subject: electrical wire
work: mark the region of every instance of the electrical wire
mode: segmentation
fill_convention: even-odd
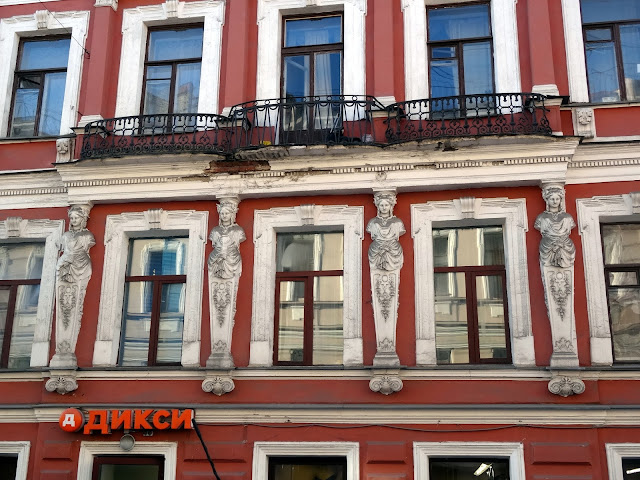
[[[70,30],[61,23],[56,17],[47,7],[42,0],[38,0],[38,1],[56,21],[70,36],[70,38],[74,40],[83,50],[87,56],[87,58],[90,58],[90,52],[76,39],[75,38]]]

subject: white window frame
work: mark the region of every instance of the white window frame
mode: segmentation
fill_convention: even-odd
[[[105,455],[122,456],[141,456],[160,455],[164,457],[164,480],[176,480],[177,454],[177,442],[150,442],[142,441],[136,442],[132,450],[126,451],[121,448],[118,442],[92,441],[82,441],[78,461],[77,480],[91,480],[94,460],[95,456]]]
[[[405,100],[425,99],[430,97],[429,86],[429,74],[427,36],[427,6],[446,5],[469,2],[467,0],[402,0],[404,25],[405,87]],[[493,44],[494,74],[496,93],[513,93],[521,91],[520,63],[519,58],[516,11],[516,0],[490,0],[492,40]]]
[[[0,65],[9,66],[0,70],[0,136],[8,136],[9,115],[13,98],[13,87],[19,43],[22,38],[63,34],[70,34],[72,38],[69,48],[69,56],[67,66],[65,89],[59,135],[74,133],[70,130],[76,126],[78,117],[78,103],[89,18],[89,11],[67,11],[50,13],[46,11],[39,11],[32,15],[16,16],[0,20]]]
[[[624,480],[624,474],[622,468],[622,461],[624,457],[633,457],[640,458],[640,443],[606,443],[605,446],[608,468],[609,480]]]
[[[29,441],[0,441],[0,454],[17,455],[17,466],[15,480],[27,480],[27,476],[29,463],[30,443]]]
[[[46,219],[26,220],[19,217],[11,217],[6,220],[0,222],[0,243],[7,244],[11,243],[15,244],[29,242],[43,242],[45,246],[36,317],[36,323],[31,354],[30,367],[43,367],[48,366],[55,294],[56,269],[61,241],[65,224],[64,220],[50,220]]]
[[[503,226],[506,279],[511,348],[513,364],[517,366],[535,366],[535,356],[529,296],[529,284],[526,247],[526,235],[528,224],[525,199],[489,198],[467,197],[455,200],[430,202],[411,205],[412,235],[414,240],[416,333],[416,365],[421,366],[437,366],[435,331],[435,309],[433,246],[432,228],[496,225]]]
[[[360,469],[359,466],[359,444],[356,442],[254,442],[252,473],[252,480],[267,480],[268,476],[269,456],[285,456],[292,457],[293,462],[296,456],[312,457],[331,456],[342,456],[346,457],[347,465],[347,471],[346,480],[359,480]]]
[[[414,480],[430,480],[429,463],[430,457],[479,457],[504,457],[509,459],[509,475],[511,480],[525,480],[524,450],[522,443],[496,442],[414,442],[413,446],[414,456]]]
[[[564,33],[567,69],[570,99],[571,102],[589,102],[584,41],[583,38],[583,29],[580,5],[580,0],[562,0],[562,9]]]
[[[601,224],[621,222],[640,223],[640,193],[633,192],[629,194],[605,196],[597,196],[587,199],[576,199],[579,232],[581,236],[590,335],[591,364],[606,366],[613,364],[613,350],[604,271],[604,261],[602,247]]]
[[[162,238],[188,235],[188,252],[186,270],[186,287],[181,365],[191,367],[200,366],[201,326],[204,267],[204,250],[207,237],[208,211],[182,210],[166,211],[159,208],[142,212],[135,212],[107,216],[104,241],[105,245],[104,263],[98,322],[93,361],[93,366],[113,366],[117,364],[123,315],[124,289],[130,239],[144,237]]]
[[[276,235],[278,231],[290,232],[321,231],[333,227],[343,228],[344,237],[343,300],[343,333],[344,339],[343,366],[363,365],[362,322],[362,251],[364,208],[360,206],[352,207],[341,205],[336,206],[302,205],[295,207],[274,208],[267,210],[258,210],[254,212],[254,234],[253,295],[251,329],[250,366],[269,366],[273,364],[274,333],[276,257]]]
[[[203,49],[202,53],[198,109],[197,113],[218,114],[221,58],[222,50],[222,29],[224,22],[225,0],[208,0],[210,1],[177,2],[177,10],[172,11],[173,1],[157,5],[149,5],[123,10],[121,55],[115,113],[116,117],[134,116],[140,114],[148,31],[149,26],[165,26],[204,21]]]
[[[311,2],[307,0],[258,0],[258,58],[256,88],[256,96],[258,100],[280,98],[281,70],[282,23],[282,15],[321,11],[342,10],[344,28],[343,37],[343,61],[349,68],[343,68],[343,94],[348,95],[365,95],[365,19],[367,8],[367,0],[315,0]],[[311,3],[315,6],[312,8],[307,8]]]

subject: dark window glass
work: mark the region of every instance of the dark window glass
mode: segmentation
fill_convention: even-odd
[[[59,135],[60,131],[63,101],[64,97],[70,38],[51,38],[45,39],[22,40],[20,44],[17,68],[15,72],[11,120],[9,136],[17,136]]]
[[[37,310],[44,249],[44,245],[35,243],[22,243],[9,245],[0,245],[0,342],[0,367],[24,369],[29,367],[32,346],[37,317]]]
[[[150,31],[145,69],[145,80],[142,110],[146,115],[178,113],[192,113],[197,112],[198,103],[203,39],[203,28],[199,26]]]
[[[130,455],[131,456],[98,456],[94,458],[92,480],[160,480],[164,478],[164,458],[154,456],[146,457]]]
[[[508,459],[500,458],[486,458],[480,457],[476,459],[462,458],[430,458],[429,462],[430,478],[437,480],[508,480],[511,478],[509,472],[509,463]]]
[[[16,476],[17,468],[17,456],[13,455],[8,455],[0,454],[0,480],[15,480]]]
[[[269,471],[268,480],[346,480],[346,458],[342,457],[269,457]]]
[[[502,227],[480,227],[476,228],[450,228],[434,229],[433,234],[435,305],[436,327],[436,355],[439,363],[505,363],[510,361],[510,352],[506,298],[506,279]]]
[[[492,44],[488,3],[464,6],[432,8],[428,10],[428,31],[430,76],[430,87],[431,97],[439,97],[480,94],[488,94],[493,92],[493,75]],[[461,105],[456,101],[455,105],[451,105],[458,115],[475,108],[474,104]]]
[[[618,362],[640,362],[640,224],[619,224],[617,225],[603,225],[602,230],[605,270],[605,277],[611,326],[614,360]]]
[[[640,34],[640,3],[636,0],[581,0],[582,18],[584,26],[585,53],[590,100],[596,102],[635,101],[640,100]]]
[[[186,285],[187,238],[161,238],[159,239],[134,239],[130,241],[129,260],[125,286],[123,320],[121,338],[120,365],[131,366],[162,365],[179,365],[181,358],[182,337],[184,321],[184,305]]]
[[[276,272],[276,302],[277,306],[276,331],[276,348],[274,354],[274,364],[322,365],[341,365],[343,357],[343,233],[335,233],[281,233],[277,234]]]
[[[636,480],[640,478],[640,458],[623,458],[622,460],[623,480]]]

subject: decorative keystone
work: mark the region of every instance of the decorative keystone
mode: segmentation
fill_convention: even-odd
[[[235,385],[231,376],[230,371],[229,373],[217,375],[207,376],[203,382],[202,387],[203,391],[208,393],[212,393],[216,395],[221,396],[234,390]]]
[[[585,385],[583,381],[577,378],[573,378],[566,376],[554,377],[548,384],[548,389],[551,393],[565,397],[581,394],[585,391]]]
[[[369,388],[374,392],[380,393],[384,395],[389,395],[393,393],[398,392],[403,389],[403,383],[398,374],[398,372],[387,372],[383,373],[375,373],[369,384]]]
[[[45,385],[45,389],[49,392],[55,392],[62,395],[75,391],[78,387],[75,371],[74,370],[68,371],[53,371],[52,369],[50,378]]]

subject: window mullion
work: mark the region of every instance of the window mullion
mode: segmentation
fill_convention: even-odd
[[[619,29],[619,24],[613,24],[611,27],[612,33],[612,37],[614,42],[614,46],[615,54],[617,62],[617,72],[618,82],[620,90],[620,100],[627,100],[627,96],[626,89],[624,67],[622,52],[622,47]]]
[[[304,323],[303,346],[303,352],[304,363],[307,365],[313,365],[313,333],[314,300],[313,295],[314,279],[314,275],[309,275],[304,279],[305,285]]]
[[[471,363],[480,363],[479,340],[477,309],[477,298],[475,285],[476,273],[467,271],[465,273],[465,277],[467,293],[467,321],[469,350],[469,359]]]
[[[12,284],[10,287],[9,299],[6,313],[4,337],[2,341],[2,354],[0,360],[0,368],[7,368],[8,366],[9,356],[14,318],[18,284]]]
[[[160,317],[161,304],[162,288],[163,284],[162,280],[155,280],[153,283],[153,292],[150,331],[149,340],[148,365],[151,366],[156,365],[157,359],[157,353]]]

